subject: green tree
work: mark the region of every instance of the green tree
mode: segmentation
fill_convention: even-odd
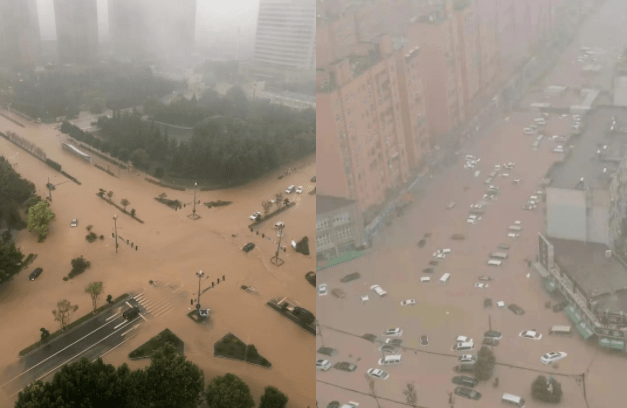
[[[74,313],[78,310],[78,305],[72,305],[68,300],[64,300],[57,303],[57,309],[53,310],[52,312],[54,316],[54,320],[59,322],[63,331],[67,325],[71,322],[71,318]]]
[[[207,387],[206,396],[206,401],[209,408],[253,408],[255,404],[247,384],[234,374],[229,373],[213,378]]]
[[[204,373],[194,363],[187,361],[185,356],[178,354],[172,345],[167,344],[153,354],[151,364],[145,369],[147,382],[150,386],[149,399],[155,407],[188,408],[197,408],[201,401],[201,394],[204,389]]]
[[[0,284],[1,284],[7,281],[14,275],[20,272],[24,256],[18,248],[16,248],[15,244],[12,240],[10,234],[4,234],[0,239]]]
[[[305,255],[309,255],[310,254],[308,240],[309,242],[307,235],[296,244],[296,246],[295,250],[300,253]]]
[[[113,304],[112,295],[108,294],[110,295],[107,295],[106,302],[109,304]]]
[[[539,375],[532,383],[531,388],[532,396],[536,399],[549,403],[559,403],[561,399],[563,393],[561,388],[561,384],[555,380],[552,376],[548,379],[543,375]]]
[[[86,269],[90,267],[90,261],[85,260],[83,256],[81,255],[82,256],[76,258],[71,261],[72,268],[70,272],[70,277],[83,273]]]
[[[113,195],[114,195],[113,191],[110,191],[105,194],[108,196],[110,203]]]
[[[49,203],[45,201],[42,201],[37,204],[30,207],[28,213],[28,230],[35,230],[39,235],[39,242],[43,241],[46,237],[49,231],[49,225],[56,215],[49,209]]]
[[[282,191],[280,192],[275,194],[275,204],[277,208],[278,209],[280,209],[282,207],[283,203],[283,197],[284,193]]]
[[[130,157],[130,160],[136,168],[145,168],[148,164],[149,157],[146,151],[142,149],[138,149],[134,150]]]
[[[154,172],[155,177],[160,179],[163,178],[163,177],[165,173],[165,169],[161,166],[160,166],[156,168]]]
[[[131,202],[127,199],[123,199],[121,200],[121,204],[123,207],[123,211],[126,212],[126,208],[130,203]]]
[[[268,215],[273,204],[268,200],[263,200],[261,204],[264,211],[264,215]]]
[[[271,386],[267,386],[264,393],[261,398],[259,408],[285,408],[288,401],[288,397],[283,393],[276,388]]]
[[[477,360],[474,366],[474,371],[475,375],[478,380],[487,380],[491,378],[496,361],[495,357],[492,351],[486,346],[482,346],[478,353]]]
[[[103,282],[99,281],[100,282],[92,282],[86,287],[85,292],[89,294],[91,298],[94,311],[96,313],[98,300],[103,291]]]
[[[50,333],[47,329],[43,328],[40,329],[41,335],[41,343],[45,343],[48,339],[50,337]]]
[[[100,97],[97,97],[92,100],[90,105],[89,108],[90,113],[97,114],[99,114],[103,112],[106,107],[106,103],[104,99]]]

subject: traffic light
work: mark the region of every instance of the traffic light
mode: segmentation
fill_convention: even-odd
[[[212,282],[212,289],[214,286],[214,282]]]
[[[219,285],[220,281],[220,278],[217,278],[217,282]]]

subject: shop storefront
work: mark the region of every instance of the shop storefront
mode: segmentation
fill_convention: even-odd
[[[599,345],[605,347],[614,349],[619,350],[625,350],[626,345],[625,341],[617,339],[615,339],[604,337],[600,337],[599,340]]]

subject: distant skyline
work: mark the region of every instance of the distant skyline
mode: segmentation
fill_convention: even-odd
[[[201,41],[208,38],[212,32],[236,33],[240,26],[242,39],[251,37],[255,35],[256,22],[259,4],[259,0],[231,0],[227,2],[221,2],[214,0],[198,0],[196,22],[196,39]],[[43,40],[56,40],[56,33],[53,0],[37,0],[41,35]],[[98,6],[98,26],[100,41],[108,39],[109,30],[107,0],[97,0]]]

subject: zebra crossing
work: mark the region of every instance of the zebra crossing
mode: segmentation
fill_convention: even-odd
[[[150,315],[156,318],[163,316],[170,312],[174,307],[171,303],[164,299],[158,300],[152,299],[147,297],[144,292],[132,298],[145,310],[145,314]]]

